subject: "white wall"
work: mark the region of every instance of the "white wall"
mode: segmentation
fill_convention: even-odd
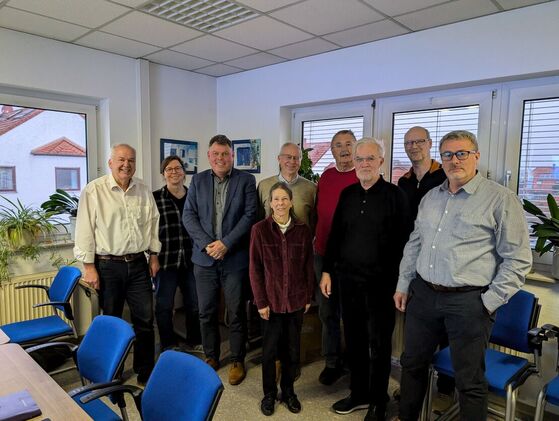
[[[290,137],[289,124],[282,107],[377,96],[467,85],[491,81],[559,73],[559,51],[557,41],[559,37],[559,2],[551,2],[388,39],[224,77],[218,79],[217,93],[218,101],[218,130],[233,138],[262,138],[262,178],[276,172],[275,156],[279,145]]]
[[[153,169],[152,178],[152,187],[156,188],[164,184],[163,179],[159,172],[160,156],[160,139],[191,140],[198,142],[198,172],[209,167],[206,156],[208,140],[216,133],[216,120],[217,116],[216,103],[216,82],[215,78],[155,64],[151,64],[149,72],[151,129],[151,149]],[[187,174],[187,184],[189,184],[191,176]]]

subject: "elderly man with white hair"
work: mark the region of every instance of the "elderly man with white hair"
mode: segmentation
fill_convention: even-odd
[[[395,313],[392,300],[398,277],[398,267],[409,230],[410,218],[408,204],[405,194],[400,188],[385,181],[380,173],[384,158],[384,147],[381,141],[365,137],[354,144],[353,158],[359,183],[351,185],[342,191],[335,213],[324,260],[321,289],[324,296],[329,297],[331,293],[331,274],[335,274],[339,281],[342,305],[342,313],[351,374],[350,395],[334,404],[333,409],[336,413],[347,414],[359,409],[370,408],[364,420],[384,420],[388,398],[387,390],[391,366],[391,339],[395,321]]]

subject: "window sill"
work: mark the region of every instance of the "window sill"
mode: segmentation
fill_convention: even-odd
[[[539,264],[535,263],[533,267],[533,271],[526,275],[526,280],[553,284],[558,281],[551,276],[551,266],[549,265]]]

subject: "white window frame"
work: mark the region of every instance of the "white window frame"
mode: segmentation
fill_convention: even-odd
[[[294,108],[292,111],[292,116],[291,137],[292,141],[302,146],[302,125],[303,121],[332,119],[337,118],[343,118],[359,116],[363,115],[363,136],[371,136],[372,132],[373,112],[374,110],[372,106],[373,100],[365,100],[313,106],[314,107]]]
[[[490,176],[491,148],[490,138],[495,124],[492,118],[495,108],[493,97],[495,86],[484,86],[482,87],[448,90],[378,99],[374,125],[375,129],[374,136],[385,141],[385,161],[381,170],[386,175],[384,179],[391,180],[391,168],[393,117],[394,113],[415,111],[432,109],[458,107],[479,104],[478,142],[481,156],[478,168],[484,176]]]
[[[16,95],[2,92],[2,88],[0,86],[0,104],[7,104],[24,107],[83,114],[86,116],[86,133],[87,167],[87,182],[98,177],[98,167],[97,154],[98,150],[97,127],[97,106],[93,105],[74,102],[51,99],[46,99],[38,97]]]

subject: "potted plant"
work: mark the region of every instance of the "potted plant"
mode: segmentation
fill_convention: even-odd
[[[315,183],[318,182],[320,175],[313,172],[312,169],[312,162],[309,156],[309,152],[313,150],[313,148],[302,149],[302,155],[300,168],[298,172],[299,175]]]
[[[552,194],[548,194],[547,197],[549,216],[546,215],[540,208],[529,201],[524,199],[524,208],[526,212],[538,218],[541,222],[535,222],[531,224],[532,232],[537,238],[535,247],[535,251],[542,255],[547,252],[553,251],[552,275],[555,279],[559,279],[559,208],[557,203]]]
[[[79,198],[71,195],[62,189],[56,189],[56,193],[51,194],[48,200],[41,204],[42,209],[52,215],[69,214],[69,218],[71,239],[74,240],[75,234],[75,227],[79,201]]]
[[[57,221],[52,219],[52,215],[42,209],[35,209],[29,206],[23,205],[19,199],[14,202],[3,196],[0,197],[5,203],[0,203],[0,283],[9,279],[9,274],[8,265],[10,261],[16,254],[25,259],[37,259],[40,252],[38,245],[40,241],[40,237],[57,231],[56,225]]]

